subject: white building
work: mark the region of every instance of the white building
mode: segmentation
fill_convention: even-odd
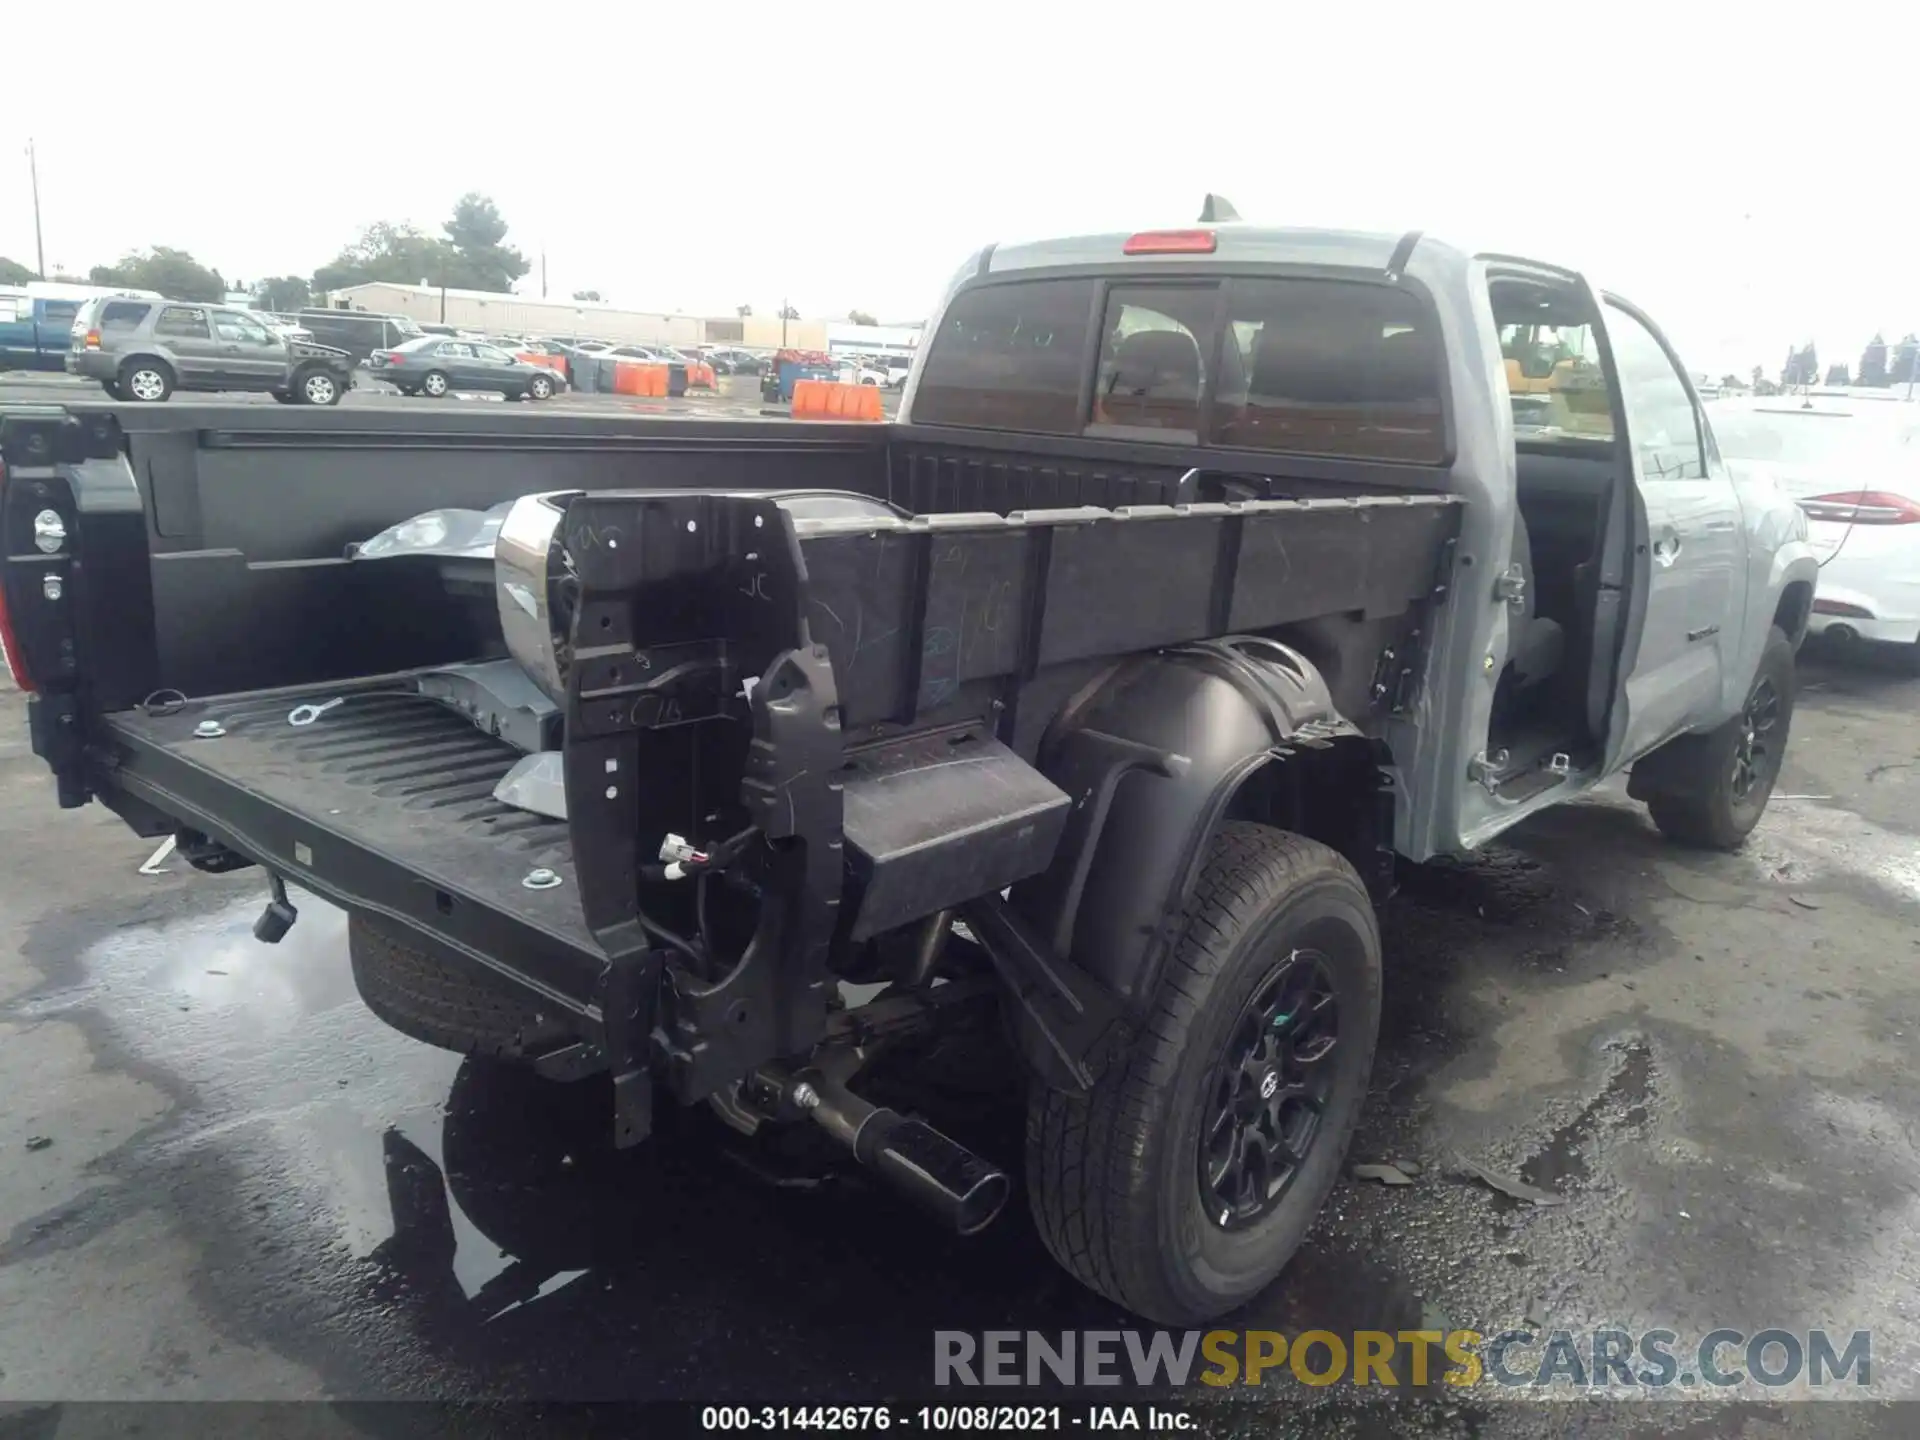
[[[921,326],[869,326],[829,321],[826,325],[826,350],[833,356],[854,355],[896,358],[911,360],[921,337]]]

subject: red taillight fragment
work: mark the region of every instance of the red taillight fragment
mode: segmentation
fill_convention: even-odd
[[[1214,253],[1217,247],[1216,233],[1209,229],[1191,229],[1141,232],[1133,235],[1124,243],[1123,254],[1130,255]]]
[[[4,652],[5,662],[17,686],[24,691],[34,691],[35,685],[25,666],[24,659],[12,623],[7,602],[4,570],[0,570],[0,651]],[[0,463],[0,505],[4,504],[6,473],[4,463]],[[0,559],[0,566],[6,565],[5,559]]]
[[[1802,499],[1799,504],[1809,519],[1861,525],[1895,525],[1920,523],[1920,502],[1895,492],[1865,490],[1852,492],[1838,492]]]

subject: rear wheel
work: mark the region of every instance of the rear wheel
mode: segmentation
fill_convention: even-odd
[[[175,377],[170,367],[164,362],[150,357],[136,357],[123,364],[118,375],[118,386],[123,398],[140,403],[156,403],[167,400],[175,388]]]
[[[361,997],[374,1014],[400,1032],[440,1048],[498,1059],[528,1061],[566,1041],[565,1027],[476,963],[449,961],[395,923],[364,914],[352,914],[348,929],[351,970]]]
[[[430,371],[423,377],[420,388],[427,395],[432,398],[442,398],[449,392],[450,384],[448,376],[442,372]]]
[[[1084,1284],[1137,1313],[1169,1325],[1195,1324],[1229,1312],[1272,1283],[1299,1245],[1336,1177],[1364,1100],[1380,1016],[1381,967],[1378,929],[1366,888],[1346,860],[1327,846],[1294,834],[1236,821],[1223,826],[1210,848],[1178,948],[1170,957],[1132,1047],[1082,1098],[1036,1086],[1028,1110],[1027,1171],[1038,1229],[1055,1259]]]
[[[549,399],[554,392],[554,382],[548,377],[543,375],[533,377],[529,384],[527,392],[533,400],[542,401]]]
[[[1770,633],[1741,713],[1710,733],[1681,736],[1665,745],[1656,763],[1660,777],[1674,777],[1672,788],[1651,791],[1646,797],[1650,815],[1663,834],[1680,844],[1727,851],[1740,846],[1762,817],[1783,763],[1795,699],[1795,659],[1791,640],[1776,626]],[[1694,784],[1680,788],[1689,776]]]

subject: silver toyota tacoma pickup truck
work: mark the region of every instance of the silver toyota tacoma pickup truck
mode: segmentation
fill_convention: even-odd
[[[1048,1248],[1073,1276],[1140,1314],[1182,1325],[1227,1313],[1279,1276],[1335,1181],[1366,1095],[1385,983],[1375,910],[1399,863],[1465,850],[1624,771],[1660,829],[1686,845],[1737,847],[1760,819],[1780,769],[1817,570],[1801,511],[1768,483],[1730,474],[1684,367],[1649,317],[1570,270],[1421,237],[1259,228],[1211,205],[1199,225],[983,248],[959,271],[929,322],[896,423],[859,425],[546,413],[513,425],[447,413],[78,406],[0,411],[5,638],[63,807],[100,801],[204,870],[262,867],[270,895],[255,933],[273,942],[297,919],[289,883],[346,909],[352,972],[371,1010],[415,1038],[606,1092],[615,1144],[646,1141],[658,1104],[704,1105],[755,1145],[766,1128],[831,1144],[962,1233],[992,1221],[1014,1181],[961,1138],[876,1102],[875,1056],[975,1045],[1025,1094],[1027,1195]]]

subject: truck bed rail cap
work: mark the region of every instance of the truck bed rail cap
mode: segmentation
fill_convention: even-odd
[[[912,535],[954,530],[1017,529],[1096,523],[1237,516],[1415,506],[1448,506],[1461,503],[1457,496],[1421,494],[1210,502],[1174,506],[1146,505],[1108,509],[1092,506],[1014,512],[1004,516],[994,512],[966,512],[917,516],[901,519],[854,516],[793,520],[796,535],[875,534]]]

